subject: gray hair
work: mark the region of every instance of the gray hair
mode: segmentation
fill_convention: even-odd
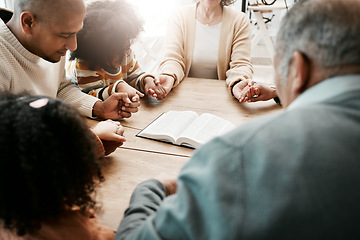
[[[356,65],[360,65],[360,0],[302,0],[295,4],[289,11],[283,19],[278,34],[275,48],[277,60],[279,59],[278,71],[282,74],[282,82],[285,83],[288,75],[289,67],[294,51],[299,51],[311,60],[315,61],[321,66],[326,69],[338,69],[345,66]]]

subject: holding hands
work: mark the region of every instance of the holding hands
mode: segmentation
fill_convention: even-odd
[[[144,95],[144,94],[134,88],[124,81],[123,81],[118,84],[117,83],[116,89],[115,91],[119,93],[127,93],[129,97],[129,99],[133,102],[139,101],[139,97],[143,97]]]
[[[277,97],[276,89],[264,83],[256,83],[251,80],[242,80],[234,85],[232,89],[232,92],[235,97],[235,98],[239,100],[239,102],[249,102],[264,101]]]
[[[124,136],[124,129],[120,123],[120,122],[117,121],[108,120],[100,122],[91,130],[101,139],[105,150],[105,155],[107,155],[115,151],[117,147],[120,147],[126,140]]]
[[[149,96],[155,97],[159,100],[163,100],[171,90],[173,86],[174,82],[174,78],[170,76],[166,75],[161,75],[159,76],[154,78],[150,77],[146,77],[144,80],[144,85],[145,93]]]
[[[104,101],[98,101],[94,104],[93,111],[93,115],[105,119],[111,119],[115,120],[123,118],[127,118],[131,117],[132,113],[136,113],[140,105],[140,100],[139,102],[140,97],[136,94],[132,96],[130,101],[129,95],[126,93],[114,93],[108,98]]]
[[[149,76],[144,78],[144,91],[147,96],[151,96],[157,98],[158,100],[162,100],[167,94],[166,90],[165,89],[159,82],[158,78],[154,78]]]

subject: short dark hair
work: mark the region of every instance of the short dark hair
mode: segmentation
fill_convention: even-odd
[[[16,95],[0,91],[0,150],[1,154],[0,167],[0,219],[6,229],[16,230],[19,236],[38,230],[41,226],[41,222],[58,217],[68,209],[75,206],[79,207],[82,213],[95,206],[96,202],[91,198],[97,184],[103,180],[99,163],[94,151],[96,144],[94,136],[89,129],[85,121],[78,111],[56,99],[39,96]],[[38,108],[31,107],[29,104],[41,98],[48,98],[48,103],[42,107]]]
[[[77,35],[77,49],[71,53],[71,60],[77,58],[89,63],[90,68],[93,69],[99,66],[104,66],[107,60],[117,55],[123,57],[128,49],[127,50],[129,43],[138,36],[138,35],[143,29],[143,22],[136,13],[132,5],[123,0],[109,1],[110,0],[92,2],[87,7],[87,13],[84,22],[83,28]]]

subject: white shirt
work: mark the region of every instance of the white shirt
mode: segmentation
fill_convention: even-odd
[[[217,72],[217,65],[218,55],[220,36],[221,27],[222,23],[212,26],[208,26],[196,21],[196,29],[194,51],[191,66],[189,74],[189,77],[193,77],[214,79],[218,79]]]

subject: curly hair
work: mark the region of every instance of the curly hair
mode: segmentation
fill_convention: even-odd
[[[228,6],[236,2],[238,0],[221,0],[220,3],[221,6]],[[199,2],[199,0],[195,0],[195,2]]]
[[[136,13],[134,8],[130,4],[123,0],[117,0],[113,1],[104,0],[93,2],[87,6],[87,13],[84,22],[83,28],[77,35],[77,49],[71,53],[71,60],[77,58],[87,62],[92,70],[99,66],[106,66],[106,61],[111,59],[115,56],[120,56],[120,59],[123,59],[131,41],[136,38],[143,29],[143,22]]]
[[[45,97],[39,96],[27,96],[15,95],[0,91],[0,151],[2,155],[0,162],[0,218],[5,228],[16,231],[19,236],[34,232],[40,228],[43,221],[56,218],[70,208],[78,206],[83,214],[88,209],[94,207],[96,203],[92,198],[95,188],[103,180],[98,160],[95,156],[94,150],[96,142],[85,121],[76,110],[58,100],[46,97],[49,103],[40,108],[33,108],[28,104]]]

